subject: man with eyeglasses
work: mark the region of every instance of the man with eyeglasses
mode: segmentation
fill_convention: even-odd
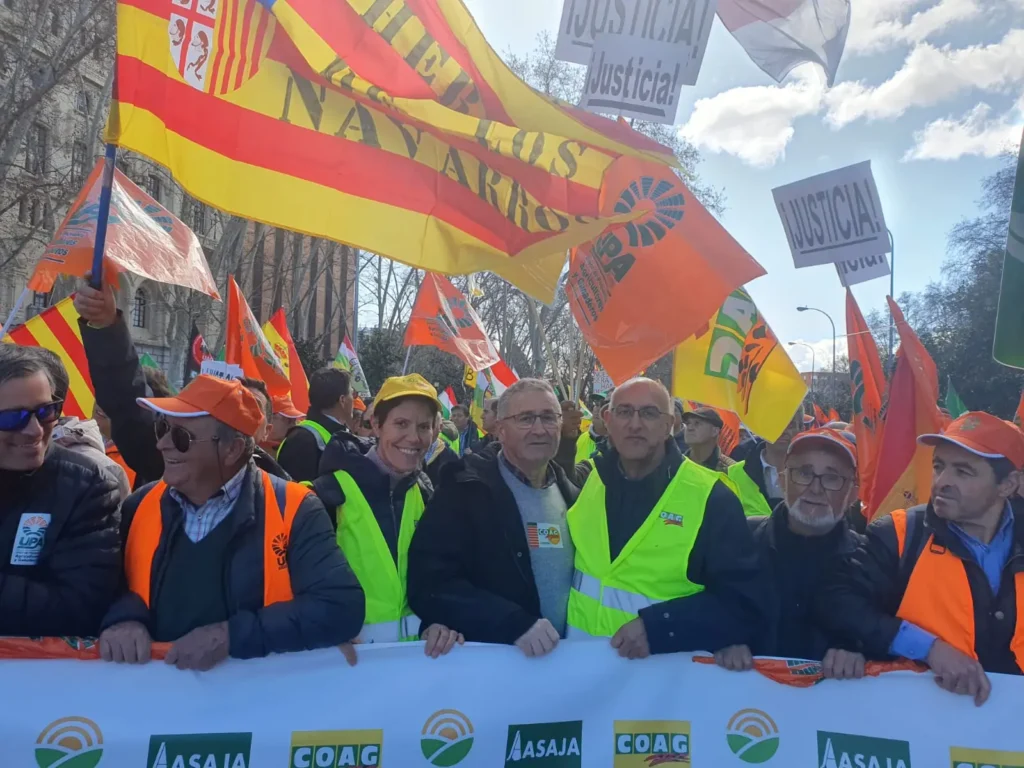
[[[850,679],[864,676],[864,655],[843,650],[840,643],[824,630],[814,613],[815,596],[827,569],[837,560],[854,552],[861,539],[848,525],[845,514],[851,500],[857,498],[856,448],[842,433],[829,429],[818,429],[798,434],[789,445],[785,471],[785,502],[777,506],[771,516],[748,518],[774,594],[774,627],[754,645],[743,644],[723,649],[715,654],[716,662],[726,669],[741,671],[753,669],[752,649],[762,655],[822,661],[825,678]]]
[[[0,343],[0,557],[0,635],[28,637],[49,636],[95,636],[104,613],[116,596],[120,574],[120,542],[118,534],[119,491],[116,480],[89,458],[53,444],[52,433],[62,412],[50,359],[43,349]]]
[[[267,474],[253,464],[254,439],[265,418],[255,397],[241,383],[200,374],[177,397],[140,399],[139,404],[156,415],[155,432],[164,465],[163,480],[139,490],[123,504],[125,592],[103,618],[100,652],[106,661],[137,663],[149,661],[152,641],[173,643],[166,660],[181,669],[208,670],[228,657],[251,658],[343,644],[357,635],[363,623],[364,595],[335,540],[332,526],[321,502],[308,488]]]
[[[654,654],[703,650],[716,651],[727,646],[751,642],[764,631],[767,595],[755,547],[740,502],[718,473],[683,458],[672,436],[673,418],[671,398],[662,383],[638,377],[615,389],[607,417],[612,449],[594,459],[595,468],[567,515],[570,535],[576,550],[574,579],[568,607],[568,637],[611,637],[611,645],[623,657],[634,659]]]
[[[565,632],[567,603],[573,572],[573,547],[566,522],[566,511],[579,492],[553,460],[560,440],[562,411],[550,383],[536,379],[521,379],[506,390],[498,399],[497,422],[501,451],[476,453],[444,468],[438,488],[417,528],[409,553],[408,594],[410,606],[426,627],[437,622],[462,634],[467,641],[514,644],[527,656],[543,656],[554,649]]]

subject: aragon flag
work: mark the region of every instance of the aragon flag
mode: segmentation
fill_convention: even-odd
[[[287,319],[283,308],[279,308],[264,326],[263,331],[290,382],[292,402],[301,413],[309,413],[309,382],[287,324]]]
[[[847,289],[846,324],[851,376],[852,400],[852,428],[856,439],[858,459],[859,496],[864,506],[870,503],[883,428],[882,419],[882,399],[886,384],[877,346],[873,336],[851,291]]]
[[[245,376],[262,380],[272,396],[289,394],[291,382],[275,352],[260,327],[234,278],[230,276],[229,280],[225,362],[240,366]]]
[[[479,317],[471,305],[446,277],[428,272],[421,285],[408,323],[404,341],[405,346],[433,346],[458,357],[469,367],[475,371],[481,371],[499,362],[500,358],[488,337]]]
[[[243,217],[364,248],[418,268],[450,274],[490,270],[544,301],[552,299],[567,249],[595,238],[609,225],[631,217],[600,213],[604,174],[619,157],[641,158],[663,165],[676,165],[673,153],[625,125],[580,111],[545,97],[518,79],[489,46],[460,0],[117,0],[117,47],[115,87],[106,139],[155,159],[196,199]]]

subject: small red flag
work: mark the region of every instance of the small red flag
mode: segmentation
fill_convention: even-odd
[[[310,404],[308,395],[309,383],[294,342],[289,330],[284,309],[280,308],[274,314],[263,330],[275,353],[290,381],[292,402],[301,413],[308,413]]]
[[[272,347],[260,327],[234,278],[230,276],[229,281],[225,362],[240,366],[245,376],[262,380],[272,396],[289,394],[291,383]]]
[[[500,358],[490,341],[476,312],[466,299],[446,277],[428,272],[421,286],[411,314],[404,341],[405,346],[433,346],[458,357],[473,370],[478,372],[498,363]]]

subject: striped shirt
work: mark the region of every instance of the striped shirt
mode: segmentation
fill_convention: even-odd
[[[243,468],[203,504],[197,506],[175,489],[170,489],[171,498],[179,505],[183,514],[183,531],[194,544],[200,542],[223,521],[229,516],[243,489],[243,484],[249,476],[250,469],[255,469],[251,462]]]

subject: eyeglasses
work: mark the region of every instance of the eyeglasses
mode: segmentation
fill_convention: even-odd
[[[154,424],[154,429],[157,440],[161,440],[166,435],[170,434],[171,441],[176,451],[180,453],[186,453],[194,443],[211,442],[216,442],[220,439],[216,436],[209,438],[197,438],[186,429],[179,425],[171,425],[166,418],[158,418]]]
[[[61,416],[64,401],[59,400],[30,409],[14,409],[0,411],[0,432],[18,432],[24,430],[34,416],[41,425],[47,426],[56,422]]]
[[[550,430],[558,427],[562,420],[562,414],[551,412],[536,413],[530,412],[524,412],[503,418],[504,421],[512,421],[517,428],[524,431],[532,428],[536,423],[539,420],[543,428]]]
[[[632,420],[635,415],[639,414],[641,420],[648,424],[652,424],[658,421],[661,417],[670,415],[659,410],[656,406],[646,406],[638,408],[628,405],[621,405],[613,408],[611,412],[616,419],[622,422],[628,422]]]
[[[816,474],[805,467],[788,468],[788,474],[790,481],[799,486],[806,487],[811,486],[816,479],[820,481],[823,488],[827,491],[841,491],[851,479],[835,473]]]

